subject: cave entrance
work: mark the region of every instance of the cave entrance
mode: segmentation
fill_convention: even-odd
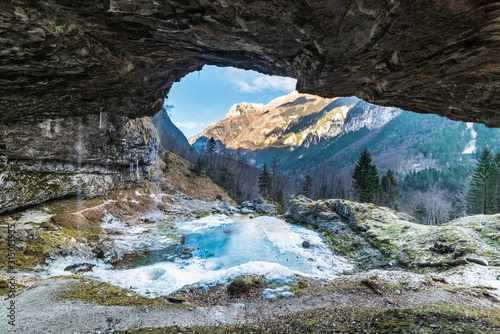
[[[288,94],[295,90],[296,80],[291,78],[265,75],[254,71],[250,71],[229,67],[222,67],[206,65],[202,70],[191,73],[182,78],[180,82],[174,84],[168,95],[167,105],[172,121],[184,134],[188,138],[202,132],[208,124],[216,123],[225,117],[233,105],[243,102],[266,104],[277,97]]]

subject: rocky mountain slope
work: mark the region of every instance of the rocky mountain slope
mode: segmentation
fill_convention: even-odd
[[[199,134],[189,138],[189,142],[198,147],[208,139],[212,137],[216,138],[221,141],[226,145],[235,139],[259,117],[265,112],[264,105],[251,103],[242,102],[231,107],[231,108],[225,118],[216,123],[209,124],[203,132]]]
[[[389,168],[401,172],[417,171],[427,168],[442,168],[459,164],[468,166],[474,161],[478,152],[486,145],[493,149],[500,144],[500,130],[488,129],[483,125],[451,121],[438,116],[417,114],[394,108],[389,108],[372,105],[354,97],[326,99],[315,96],[294,92],[271,102],[258,111],[253,113],[254,121],[250,123],[247,118],[241,125],[238,118],[228,117],[208,127],[200,134],[189,139],[196,148],[204,147],[208,138],[212,136],[228,148],[233,149],[243,148],[247,159],[255,162],[258,167],[275,159],[279,159],[284,169],[310,168],[325,161],[342,168],[352,166],[359,157],[359,152],[365,148],[369,150],[378,166],[384,170]],[[226,130],[230,123],[232,130]],[[237,109],[240,105],[235,105],[232,109]]]
[[[187,150],[191,147],[187,139],[180,129],[172,122],[165,109],[163,109],[151,119],[158,133],[159,139],[161,144],[163,148],[176,153],[179,151]]]
[[[243,103],[234,105],[228,115],[222,121],[209,125],[201,134],[188,138],[195,147],[199,146],[208,138],[213,137],[221,142],[228,148],[234,149],[241,148],[249,150],[271,147],[295,147],[303,145],[307,147],[324,139],[329,139],[339,135],[358,130],[363,127],[374,129],[383,125],[400,113],[400,109],[379,107],[367,104],[354,97],[325,99],[314,95],[301,94],[295,91],[287,95],[277,98],[265,106],[260,106],[253,108],[248,112],[235,117],[233,111],[245,108],[251,104]]]

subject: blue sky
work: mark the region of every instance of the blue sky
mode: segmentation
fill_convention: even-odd
[[[296,79],[264,75],[253,71],[247,71],[229,67],[204,66],[201,71],[190,73],[179,82],[174,84],[165,103],[172,106],[171,113],[171,119],[187,137],[200,133],[209,124],[221,120],[228,112],[232,105],[240,102],[261,103],[266,104],[275,98],[292,92],[295,88]]]

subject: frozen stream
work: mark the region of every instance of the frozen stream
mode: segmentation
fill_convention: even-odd
[[[288,277],[297,274],[310,277],[331,278],[352,266],[344,259],[333,254],[317,232],[297,225],[287,223],[277,218],[264,216],[253,219],[237,216],[214,215],[189,222],[173,222],[174,227],[168,235],[159,225],[146,224],[128,227],[118,219],[110,217],[100,226],[104,228],[121,232],[113,242],[113,247],[125,253],[141,253],[149,255],[141,257],[144,261],[128,261],[123,269],[115,269],[109,264],[101,260],[78,258],[67,258],[58,260],[47,266],[47,274],[51,276],[69,274],[64,269],[69,265],[81,263],[96,264],[91,271],[85,274],[97,277],[101,280],[126,288],[131,288],[141,294],[154,296],[170,294],[184,286],[193,284],[208,285],[219,283],[243,274],[255,274],[270,277]],[[303,241],[310,242],[310,248],[303,248]],[[179,245],[180,239],[184,243]]]

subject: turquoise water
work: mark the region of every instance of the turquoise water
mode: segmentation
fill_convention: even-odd
[[[94,263],[96,267],[84,275],[91,275],[110,283],[127,288],[131,288],[142,294],[149,295],[167,295],[187,285],[194,284],[209,285],[223,282],[242,274],[253,274],[271,276],[283,275],[288,276],[298,275],[322,278],[332,278],[352,266],[344,259],[334,254],[324,242],[318,232],[296,225],[287,223],[277,218],[264,216],[251,219],[241,216],[230,217],[223,215],[215,215],[187,222],[174,222],[176,227],[171,232],[177,236],[165,237],[165,230],[157,226],[136,226],[129,229],[117,219],[103,223],[102,227],[119,230],[123,234],[117,237],[114,245],[117,249],[133,255],[131,261],[125,261],[119,270],[104,261],[75,258],[68,258],[55,261],[48,269],[50,275],[69,274],[63,271],[66,266],[80,262]],[[311,248],[302,247],[303,241],[309,241]],[[183,244],[178,243],[182,238]]]

